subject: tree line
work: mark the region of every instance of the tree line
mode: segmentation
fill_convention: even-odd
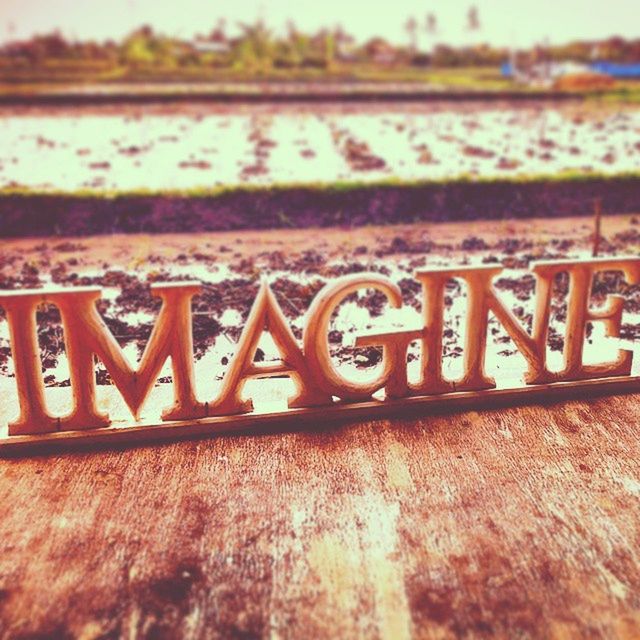
[[[481,43],[453,46],[438,41],[439,23],[435,13],[428,13],[422,22],[411,16],[405,24],[407,42],[398,46],[378,36],[360,43],[342,27],[324,28],[311,33],[301,30],[291,21],[283,34],[278,34],[262,20],[239,24],[232,35],[222,19],[208,33],[189,39],[171,37],[158,32],[148,25],[140,27],[119,41],[68,40],[58,31],[7,44],[0,48],[0,59],[5,67],[33,67],[77,64],[104,68],[115,67],[136,68],[155,67],[164,69],[197,68],[226,68],[250,71],[305,68],[330,69],[338,65],[365,63],[377,65],[453,67],[498,65],[513,54],[525,55],[532,59],[587,62],[597,59],[619,62],[640,62],[640,39],[632,40],[615,37],[600,41],[579,41],[557,46],[537,46],[518,52]],[[467,30],[477,36],[481,33],[481,22],[476,7],[471,7],[467,15]],[[430,46],[419,48],[419,36]]]

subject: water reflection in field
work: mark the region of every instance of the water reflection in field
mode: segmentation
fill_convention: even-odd
[[[491,178],[536,174],[553,174],[565,171],[615,173],[640,169],[640,110],[628,108],[602,109],[582,105],[442,104],[341,107],[332,105],[297,107],[192,106],[171,110],[120,107],[103,109],[0,111],[0,188],[140,190],[209,188],[223,185],[360,181],[394,178],[406,180],[457,178],[462,175]]]

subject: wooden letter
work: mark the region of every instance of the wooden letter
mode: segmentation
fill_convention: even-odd
[[[355,343],[356,347],[369,346],[383,346],[383,362],[384,368],[382,378],[387,377],[384,386],[386,398],[401,398],[409,395],[411,390],[407,378],[407,353],[410,342],[423,338],[424,330],[402,330],[357,336]]]
[[[628,284],[637,284],[640,280],[640,258],[602,258],[574,261],[548,261],[533,263],[532,270],[545,285],[544,296],[550,300],[553,277],[562,272],[568,272],[570,280],[569,287],[565,340],[563,355],[564,367],[560,372],[549,374],[554,380],[573,380],[624,375],[630,375],[634,352],[620,348],[616,360],[612,362],[589,365],[583,363],[584,342],[587,323],[591,321],[604,321],[607,337],[619,337],[624,300],[620,295],[608,295],[607,304],[603,309],[596,311],[590,309],[590,297],[593,278],[596,273],[604,271],[622,271]],[[545,344],[548,331],[548,315],[539,317],[537,312],[534,327],[534,336],[543,337]],[[544,303],[538,298],[539,305]]]
[[[133,415],[137,417],[166,359],[171,356],[175,397],[174,405],[163,412],[163,420],[176,420],[203,416],[203,406],[196,401],[193,388],[193,348],[190,305],[191,298],[200,291],[200,285],[189,283],[153,284],[152,293],[163,299],[163,306],[138,368],[132,371],[115,339],[98,313],[95,303],[101,294],[100,289],[92,287],[24,292],[17,294],[2,294],[0,301],[7,311],[11,324],[13,352],[21,404],[21,416],[10,427],[10,433],[38,433],[57,430],[88,429],[109,426],[109,417],[97,411],[94,354],[102,361]],[[57,306],[61,313],[73,395],[73,408],[70,414],[60,419],[51,416],[46,412],[36,339],[34,316],[37,305],[45,302]]]
[[[98,313],[94,302],[101,296],[99,290],[76,297],[70,292],[58,295],[51,301],[59,307],[65,331],[65,339],[74,397],[74,412],[64,421],[66,429],[77,429],[87,422],[93,426],[106,426],[109,417],[98,414],[95,404],[95,380],[93,353],[101,360],[135,418],[139,418],[139,412],[154,385],[167,358],[171,357],[175,404],[162,412],[162,420],[175,420],[202,417],[204,406],[195,399],[194,385],[191,298],[202,290],[197,283],[179,282],[152,284],[151,293],[161,298],[163,304],[137,370],[131,368],[115,339]]]
[[[490,310],[505,328],[527,362],[528,368],[525,379],[529,382],[542,382],[545,374],[549,376],[545,369],[546,351],[546,333],[538,332],[533,337],[523,328],[514,314],[501,303],[491,281],[502,271],[502,267],[480,266],[464,268],[423,270],[416,273],[416,278],[423,284],[425,328],[423,340],[422,381],[415,389],[423,393],[441,393],[453,390],[481,390],[495,387],[495,381],[485,373],[485,363],[488,317]],[[464,351],[464,373],[461,379],[454,382],[445,380],[442,375],[442,345],[445,284],[451,278],[462,278],[468,286],[467,296],[466,335]],[[543,280],[542,293],[538,292],[538,303],[536,313],[536,326],[548,326],[549,306],[549,289]]]
[[[36,308],[45,302],[43,290],[0,291],[0,305],[5,309],[9,327],[12,353],[20,411],[18,419],[9,425],[9,435],[46,433],[57,430],[58,419],[48,414],[44,397],[44,386],[42,374],[42,366],[39,353],[36,324]]]
[[[251,311],[229,369],[224,378],[220,398],[208,405],[207,411],[208,415],[229,415],[251,411],[254,405],[250,399],[242,400],[241,395],[245,380],[251,377],[287,374],[292,378],[297,388],[297,395],[287,403],[292,407],[320,406],[333,403],[331,396],[320,389],[315,383],[301,350],[298,346],[284,315],[268,285],[263,282]],[[280,363],[257,366],[254,362],[255,353],[260,338],[264,330],[269,331],[283,359]]]
[[[373,288],[384,293],[393,307],[401,308],[402,298],[400,288],[388,279],[377,274],[354,274],[341,277],[320,291],[310,307],[304,333],[304,352],[311,371],[318,385],[326,392],[341,399],[352,401],[370,398],[373,393],[390,383],[387,393],[398,396],[406,395],[406,351],[409,343],[422,333],[413,331],[401,332],[362,337],[355,341],[357,345],[375,344],[384,346],[383,370],[376,380],[365,384],[352,382],[344,377],[336,370],[331,361],[327,334],[331,317],[338,305],[350,294],[360,289]],[[404,374],[397,369],[404,369]]]

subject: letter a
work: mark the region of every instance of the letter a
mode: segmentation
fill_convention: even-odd
[[[242,400],[241,393],[246,379],[257,376],[289,375],[297,386],[297,393],[288,403],[289,407],[321,406],[331,404],[332,400],[331,395],[320,390],[314,382],[302,352],[298,345],[282,311],[269,287],[265,282],[261,286],[238,344],[237,351],[223,380],[222,390],[219,398],[208,406],[208,415],[229,415],[248,412],[254,408],[251,400]],[[270,333],[282,357],[281,362],[271,365],[256,366],[253,361],[260,337],[265,330]]]

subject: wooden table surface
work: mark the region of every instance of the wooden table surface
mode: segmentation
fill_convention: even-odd
[[[74,453],[0,462],[0,625],[3,637],[101,638],[112,637],[426,637],[638,637],[640,633],[640,466],[639,395],[416,419],[375,422],[261,436],[224,437],[112,451]]]
[[[124,449],[0,460],[0,638],[350,638],[547,637],[640,638],[640,394],[406,420],[380,421],[329,427],[318,422],[305,431],[255,436],[224,437]],[[543,222],[548,233],[556,232],[550,222]]]

